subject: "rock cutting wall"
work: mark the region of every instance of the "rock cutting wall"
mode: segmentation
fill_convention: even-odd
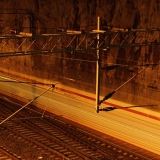
[[[13,10],[12,14],[5,14],[0,11],[0,31],[1,35],[6,35],[10,29],[17,28],[23,31],[30,31],[31,22],[29,14],[20,14],[15,10],[31,10],[34,14],[34,25],[36,34],[47,33],[53,33],[57,27],[63,27],[78,30],[89,30],[96,29],[97,21],[97,16],[101,16],[101,25],[112,25],[119,28],[135,28],[139,29],[144,28],[160,28],[160,21],[159,17],[160,13],[160,0],[57,0],[59,1],[51,0],[1,0],[0,2],[1,10],[9,9]],[[44,55],[20,57],[10,57],[2,59],[0,65],[1,69],[11,73],[12,71],[18,75],[22,73],[29,76],[37,77],[43,79],[57,80],[66,85],[91,92],[95,92],[95,63],[92,62],[96,60],[95,53],[92,52],[88,53],[76,53],[72,54],[68,53],[59,53],[52,55]],[[113,98],[124,101],[141,104],[147,104],[149,103],[160,104],[160,66],[158,65],[145,71],[134,79],[115,94]],[[137,65],[144,63],[159,63],[160,59],[160,46],[155,46],[153,47],[139,47],[127,49],[119,49],[111,50],[108,52],[102,52],[102,63],[108,63],[125,64],[125,63]],[[118,87],[138,72],[138,67],[124,67],[111,71],[101,71],[101,94],[105,95]],[[87,60],[87,62],[74,60],[76,59]],[[4,44],[0,41],[1,46]]]

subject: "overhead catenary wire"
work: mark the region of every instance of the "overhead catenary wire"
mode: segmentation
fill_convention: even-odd
[[[149,65],[145,65],[147,66],[141,70],[136,74],[124,83],[116,89],[105,96],[99,103],[99,105],[105,101],[106,100],[113,96],[113,94],[121,88],[130,81],[143,71],[147,68],[148,68]]]
[[[31,100],[26,104],[19,109],[15,112],[9,116],[1,122],[0,121],[0,125],[7,121],[8,120],[20,111],[27,106],[40,97],[48,91],[53,88],[54,88],[57,83],[56,84],[52,84],[50,88],[47,89],[39,95],[38,96]]]
[[[59,57],[52,55],[52,57],[54,57],[58,59],[70,60],[74,61],[85,62],[92,63],[96,63],[96,60],[90,60],[75,58],[71,58],[63,57]],[[118,63],[114,63],[100,62],[101,64],[106,65],[115,65],[128,66],[128,67],[131,66],[145,66],[145,64],[143,65],[134,65],[126,64]],[[127,61],[127,60],[122,58],[119,58],[115,60],[123,60]],[[130,62],[135,62],[135,63],[139,61],[132,61]],[[153,65],[158,65],[156,64],[150,64]]]
[[[21,81],[7,80],[0,80],[0,82],[13,83],[20,83],[31,84],[35,85],[33,84],[46,85],[53,85],[50,83],[45,83],[37,82],[33,82],[29,81],[31,82],[27,81]]]
[[[116,109],[126,109],[130,108],[143,107],[147,107],[151,106],[149,107],[158,106],[155,104],[146,104],[144,105],[137,105],[133,106],[121,107],[120,108],[109,106],[111,107],[100,108],[99,111],[112,111]]]

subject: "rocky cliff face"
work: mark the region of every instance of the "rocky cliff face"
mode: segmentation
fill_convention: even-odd
[[[134,28],[138,29],[155,28],[160,28],[160,21],[159,17],[160,13],[160,0],[60,0],[56,1],[52,0],[6,0],[1,0],[0,3],[1,8],[0,17],[1,17],[0,28],[1,35],[7,35],[10,29],[15,28],[21,31],[30,32],[32,27],[34,27],[36,34],[47,33],[53,33],[57,27],[61,27],[78,30],[91,30],[96,29],[97,21],[97,16],[101,16],[101,26],[107,25],[111,25],[116,28]],[[72,54],[68,53],[59,53],[52,55],[44,55],[21,57],[9,57],[1,60],[0,66],[2,70],[7,70],[10,72],[23,73],[27,75],[38,77],[43,79],[58,80],[62,83],[84,90],[95,92],[95,63],[92,62],[96,60],[95,52],[86,53],[76,53]],[[115,94],[113,98],[130,102],[142,104],[142,103],[156,103],[160,104],[159,98],[160,84],[160,68],[159,65],[145,71],[139,76],[133,79],[130,83],[123,87],[119,92]],[[153,47],[141,47],[126,49],[117,49],[102,53],[102,63],[112,62],[118,64],[123,64],[127,63],[136,65],[141,64],[142,61],[146,63],[159,63],[160,59],[160,46],[155,46]],[[122,84],[132,76],[137,73],[138,67],[131,68],[131,67],[124,68],[119,68],[113,71],[101,71],[101,94],[104,95],[113,90]],[[31,18],[31,13],[35,16]],[[81,59],[81,61],[77,61],[76,59]],[[0,45],[3,46],[1,41]]]
[[[111,24],[115,27],[126,28],[159,28],[160,24],[159,15],[160,5],[159,0],[106,0],[108,1],[102,0],[61,0],[57,1],[51,0],[24,0],[23,2],[19,0],[0,0],[1,9],[25,9],[33,11],[35,15],[35,22],[36,28],[41,30],[44,34],[44,28],[46,32],[48,28],[65,27],[77,29],[86,29],[95,28],[97,20],[96,17],[99,16],[101,17],[103,25],[107,23]],[[21,27],[20,25],[24,24],[26,19],[26,15],[9,15],[11,16],[1,14],[2,20],[3,18],[5,22],[1,22],[1,24],[6,23],[11,17],[14,23],[7,26],[12,26],[17,25],[17,27]],[[24,23],[20,23],[22,20]]]

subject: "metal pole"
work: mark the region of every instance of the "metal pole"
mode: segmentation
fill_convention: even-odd
[[[100,70],[100,63],[99,48],[99,34],[97,34],[97,53],[96,68],[96,112],[99,113],[99,99],[100,85],[99,83],[100,79],[100,72],[99,74]],[[98,15],[97,24],[97,30],[100,30],[100,18]]]

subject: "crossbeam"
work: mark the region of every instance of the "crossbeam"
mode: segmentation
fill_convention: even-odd
[[[160,29],[134,29],[128,30],[116,29],[112,28],[111,30],[98,30],[100,31],[95,30],[88,32],[84,32],[68,30],[68,31],[60,33],[56,33],[36,35],[32,35],[31,33],[20,32],[20,33],[15,35],[11,34],[10,36],[0,36],[0,57],[13,56],[43,54],[49,54],[61,52],[75,52],[93,50],[98,51],[96,49],[106,51],[109,49],[116,48],[138,47],[139,46],[149,46],[160,45]],[[97,48],[97,35],[100,36],[99,40],[99,44]]]

